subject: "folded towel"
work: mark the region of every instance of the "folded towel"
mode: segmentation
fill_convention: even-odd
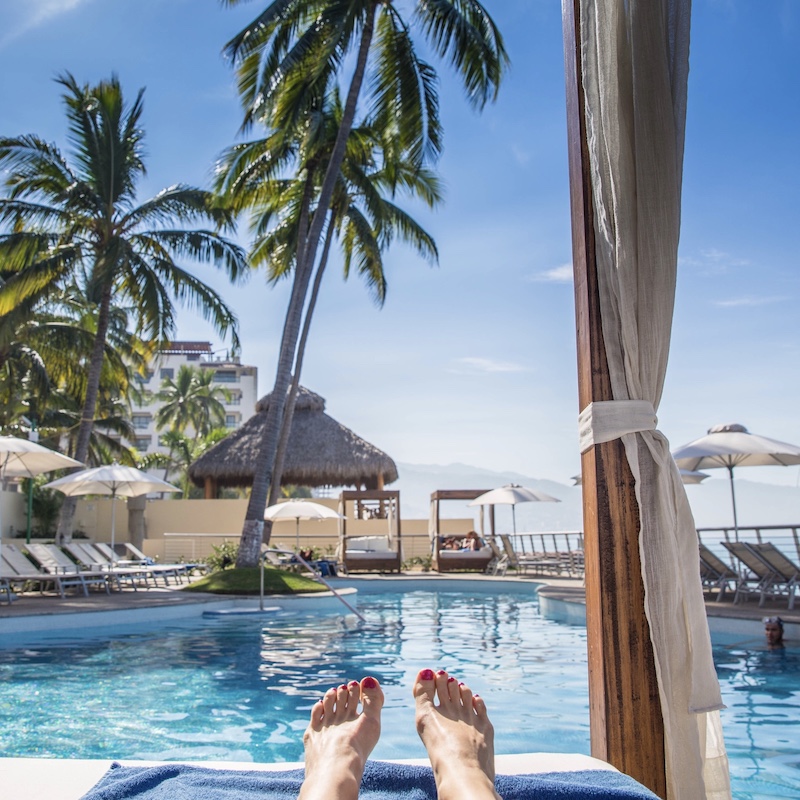
[[[273,771],[245,771],[219,770],[180,764],[166,764],[154,767],[130,767],[114,763],[104,777],[84,796],[83,800],[246,800],[296,800],[303,778],[303,770]],[[504,800],[657,800],[656,795],[628,776],[603,769],[528,775],[498,775],[496,781],[497,791]],[[426,767],[369,761],[366,767],[359,796],[363,800],[437,800],[432,770]]]

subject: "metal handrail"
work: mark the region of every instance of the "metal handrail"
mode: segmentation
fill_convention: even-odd
[[[261,568],[260,573],[260,601],[259,610],[264,611],[264,563],[268,553],[278,553],[293,556],[311,575],[313,579],[324,584],[333,594],[342,603],[363,622],[366,622],[365,618],[358,610],[345,600],[327,580],[308,562],[292,550],[288,550],[275,548],[271,548],[267,551],[263,551],[260,555]]]

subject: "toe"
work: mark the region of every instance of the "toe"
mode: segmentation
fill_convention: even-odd
[[[346,688],[346,697],[347,719],[354,719],[358,714],[358,706],[360,695],[360,685],[358,681],[350,681]]]
[[[348,707],[349,689],[346,683],[336,687],[336,703],[334,715],[337,722],[341,722],[351,717],[350,716],[350,710]]]
[[[376,716],[380,713],[384,703],[384,694],[377,679],[369,676],[363,678],[360,685],[361,701],[364,714],[369,717]]]
[[[316,731],[321,730],[323,718],[324,713],[323,708],[323,701],[320,700],[315,703],[312,708],[310,718],[310,728]]]
[[[463,682],[459,684],[459,690],[461,702],[463,707],[470,712],[474,714],[473,698],[473,694],[470,688]]]
[[[424,669],[419,672],[413,688],[413,695],[417,702],[426,702],[433,704],[436,690],[435,681],[435,676],[432,670],[428,669]]]
[[[337,691],[335,687],[327,690],[321,702],[323,709],[323,718],[326,724],[332,724],[336,705]]]
[[[449,685],[449,676],[446,671],[440,670],[436,672],[435,681],[435,686],[440,708],[441,707],[449,708],[451,704]]]

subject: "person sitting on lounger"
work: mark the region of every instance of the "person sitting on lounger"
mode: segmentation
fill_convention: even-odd
[[[493,727],[488,717],[485,703],[466,686],[442,670],[423,669],[418,673],[413,689],[416,711],[416,726],[431,762],[439,800],[501,800],[495,789]],[[305,752],[305,777],[298,800],[356,800],[367,758],[379,740],[381,726],[380,719],[384,696],[378,681],[371,676],[328,690],[322,699],[313,706],[308,727],[303,737]]]
[[[451,536],[445,538],[442,544],[442,549],[449,550],[460,550],[462,546],[460,540],[455,537]]]
[[[462,541],[461,544],[462,549],[476,551],[482,549],[483,543],[481,539],[475,531],[470,531]]]

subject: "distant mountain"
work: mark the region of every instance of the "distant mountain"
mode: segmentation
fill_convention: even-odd
[[[399,479],[390,486],[400,490],[402,516],[406,519],[427,519],[429,515],[430,494],[437,489],[491,489],[511,482],[541,490],[559,499],[559,503],[529,503],[516,505],[517,531],[562,531],[583,529],[581,488],[549,480],[539,479],[513,472],[498,472],[462,464],[430,465],[398,463]],[[800,487],[755,482],[736,477],[736,494],[740,526],[800,524]],[[730,484],[723,470],[718,478],[712,470],[710,478],[701,484],[687,486],[687,494],[698,527],[732,526]],[[442,517],[474,517],[477,521],[478,509],[468,507],[466,503],[454,501],[441,504]],[[497,506],[496,511],[497,530],[502,532],[511,530],[511,514],[509,506]]]

